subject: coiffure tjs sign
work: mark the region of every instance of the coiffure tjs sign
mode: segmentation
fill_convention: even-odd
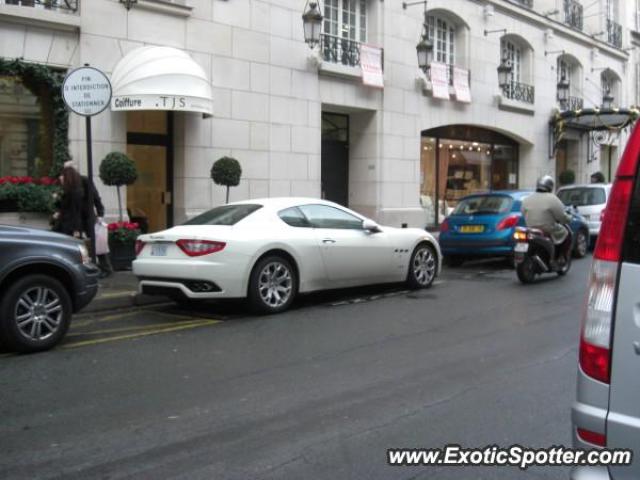
[[[146,94],[142,95],[124,95],[111,97],[111,111],[150,110],[198,112],[208,115],[212,114],[211,100],[196,97],[184,96],[161,95]]]

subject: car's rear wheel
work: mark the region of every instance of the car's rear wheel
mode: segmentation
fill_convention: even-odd
[[[437,270],[437,257],[434,248],[426,243],[422,243],[415,248],[411,257],[407,279],[407,285],[412,289],[427,288],[431,286],[435,278]]]
[[[290,306],[297,293],[297,275],[291,263],[286,259],[277,255],[270,255],[259,260],[252,270],[249,285],[248,298],[253,310],[261,314],[270,314],[282,312]]]
[[[573,252],[573,256],[576,258],[582,258],[587,255],[589,245],[587,233],[583,230],[579,230],[576,235],[575,244]]]
[[[7,290],[0,305],[0,336],[5,346],[12,351],[25,352],[33,352],[47,350],[56,345],[64,336],[68,330],[72,314],[72,304],[70,296],[65,287],[56,279],[47,275],[34,274],[23,277],[14,282]]]

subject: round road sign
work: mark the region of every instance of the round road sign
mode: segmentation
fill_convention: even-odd
[[[76,69],[68,73],[63,83],[62,92],[64,101],[70,110],[82,116],[92,116],[101,112],[109,106],[112,92],[109,80],[103,72],[95,68],[84,66]]]

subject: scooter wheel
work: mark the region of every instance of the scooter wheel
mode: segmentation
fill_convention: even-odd
[[[516,270],[519,281],[524,284],[528,284],[533,282],[535,278],[534,262],[531,258],[527,256],[523,260],[522,262],[518,263]]]
[[[571,266],[571,254],[570,254],[566,256],[566,260],[565,263],[561,269],[557,271],[558,276],[562,276],[566,275],[569,271]]]

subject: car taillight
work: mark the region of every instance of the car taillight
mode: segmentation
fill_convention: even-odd
[[[633,179],[636,173],[640,151],[640,128],[636,126],[622,157],[606,208],[594,253],[589,282],[586,308],[582,325],[579,359],[581,369],[588,376],[604,383],[610,383],[611,369],[611,336],[619,263],[622,258],[622,248],[633,191]]]
[[[445,233],[449,231],[450,229],[448,219],[446,219],[441,223],[440,228],[440,233]]]
[[[606,435],[594,432],[580,428],[578,428],[577,431],[578,437],[582,440],[586,442],[597,446],[604,447],[606,446]]]
[[[179,248],[186,254],[191,257],[200,256],[211,254],[225,249],[226,243],[222,242],[205,240],[179,239],[176,243]]]
[[[145,244],[146,243],[140,240],[136,240],[135,245],[135,255],[138,257],[144,248]]]
[[[517,215],[510,215],[499,222],[497,226],[497,230],[502,230],[512,228],[516,226],[519,220],[519,216]]]

